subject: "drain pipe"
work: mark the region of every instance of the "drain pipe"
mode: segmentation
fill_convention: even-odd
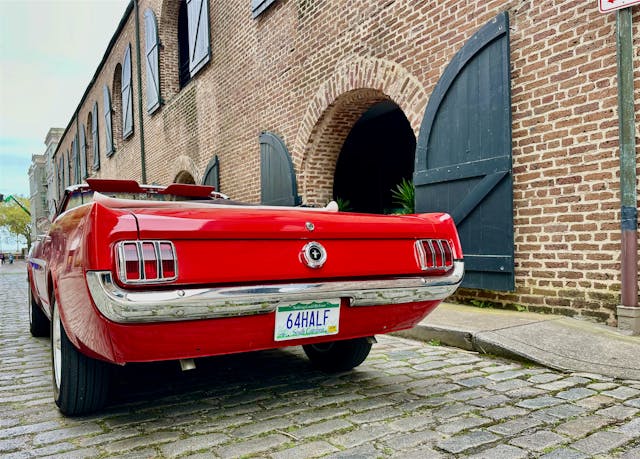
[[[136,44],[137,70],[138,98],[139,123],[140,139],[141,176],[142,183],[147,183],[145,149],[144,134],[143,111],[142,91],[141,68],[140,36],[139,17],[139,7],[138,0],[133,0],[135,9],[135,22]]]
[[[640,334],[640,309],[638,305],[638,291],[637,220],[636,161],[634,96],[633,61],[632,7],[617,10],[616,22],[617,30],[616,36],[617,48],[618,94],[620,162],[621,222],[621,303],[617,309],[619,330],[636,335]]]

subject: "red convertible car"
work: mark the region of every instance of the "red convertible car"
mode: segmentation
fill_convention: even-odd
[[[194,366],[193,358],[300,345],[315,366],[327,371],[346,371],[365,361],[376,335],[413,327],[459,286],[464,270],[462,251],[452,217],[444,213],[386,216],[338,212],[335,202],[323,209],[257,206],[233,202],[207,186],[173,184],[166,187],[139,185],[136,181],[87,179],[87,183],[68,188],[47,233],[34,244],[29,259],[30,332],[35,336],[51,335],[54,399],[60,410],[69,415],[88,413],[105,405],[111,365],[176,359],[186,368]]]

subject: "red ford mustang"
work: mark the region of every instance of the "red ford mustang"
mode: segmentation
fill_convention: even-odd
[[[174,184],[167,187],[141,186],[136,181],[87,179],[87,184],[68,188],[48,232],[34,244],[29,259],[30,329],[34,337],[51,333],[54,399],[61,411],[69,415],[87,413],[101,408],[107,399],[109,365],[177,359],[185,369],[194,366],[193,358],[298,345],[302,345],[311,362],[325,371],[345,371],[362,363],[369,353],[374,335],[413,327],[458,287],[464,272],[462,252],[452,217],[441,213],[400,216],[384,216],[337,212],[336,205],[321,209],[254,206],[233,202],[206,186]]]

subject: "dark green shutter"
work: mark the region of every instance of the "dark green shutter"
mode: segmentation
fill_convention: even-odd
[[[188,31],[189,41],[189,71],[192,78],[209,60],[210,56],[209,27],[208,0],[187,0]]]
[[[465,277],[462,286],[492,290],[514,290],[513,194],[512,189],[510,71],[508,14],[503,12],[487,24],[473,36],[453,58],[434,89],[425,112],[417,144],[414,180],[416,188],[416,210],[420,212],[445,211],[452,215],[458,228],[465,259]]]
[[[214,186],[216,191],[220,191],[219,184],[219,160],[217,154],[209,163],[205,171],[203,178],[202,184],[205,185]]]
[[[108,87],[105,85],[103,88],[103,114],[105,122],[105,131],[106,153],[107,157],[112,155],[115,152],[113,140],[112,117],[111,99]]]
[[[147,107],[148,113],[154,113],[160,106],[160,92],[159,69],[159,41],[157,29],[157,21],[154,13],[149,7],[145,12],[144,16],[145,22],[145,50],[146,58],[145,62],[146,66]]]
[[[88,177],[87,158],[87,149],[86,140],[85,125],[81,123],[80,130],[80,163],[81,175],[82,179],[86,179]]]
[[[132,84],[131,51],[131,46],[130,44],[126,47],[122,67],[122,87],[121,91],[122,97],[122,134],[124,140],[133,134],[133,107]]]
[[[276,1],[274,0],[251,0],[252,16],[254,19],[257,17],[272,4]]]
[[[295,173],[290,155],[282,139],[274,133],[264,132],[260,136],[261,174],[261,204],[268,205],[295,206],[300,204],[300,198],[297,193],[297,183]]]
[[[92,113],[92,124],[91,128],[92,132],[93,158],[93,167],[94,171],[100,170],[100,150],[99,145],[98,122],[98,105],[95,101]]]

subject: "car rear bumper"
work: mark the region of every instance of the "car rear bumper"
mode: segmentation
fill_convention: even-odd
[[[170,322],[205,319],[238,317],[272,313],[282,303],[332,298],[346,298],[350,306],[370,306],[393,305],[442,300],[452,294],[462,281],[464,270],[464,261],[456,261],[452,270],[444,276],[424,277],[405,277],[365,280],[337,281],[310,283],[294,283],[208,288],[198,288],[145,291],[134,291],[122,289],[114,281],[110,271],[90,271],[85,274],[92,299],[102,315],[113,322],[123,324]]]

